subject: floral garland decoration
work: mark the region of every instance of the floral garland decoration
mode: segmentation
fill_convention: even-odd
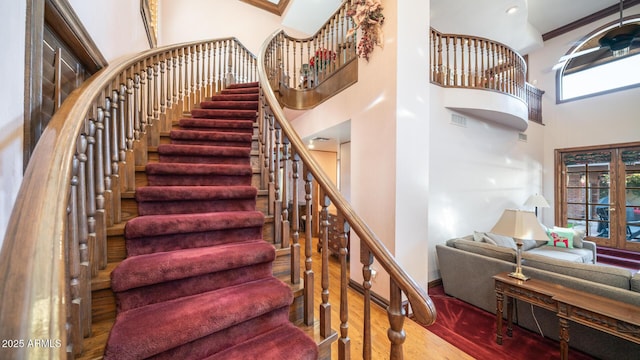
[[[348,37],[354,34],[358,28],[362,28],[362,35],[357,47],[357,56],[365,58],[368,62],[371,53],[376,45],[383,47],[384,36],[381,28],[384,22],[385,17],[382,13],[383,8],[381,4],[380,0],[357,0],[351,8],[347,11],[347,15],[353,20],[356,26],[348,31],[347,36]]]

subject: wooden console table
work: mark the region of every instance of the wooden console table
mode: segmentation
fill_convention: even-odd
[[[517,299],[555,312],[559,318],[560,327],[559,331],[560,339],[561,359],[568,360],[569,338],[569,320],[613,335],[640,344],[640,307],[570,288],[536,279],[524,281],[509,277],[507,273],[502,273],[494,276],[496,296],[496,323],[497,327],[496,342],[502,345],[502,336],[503,308],[505,297],[507,304],[507,336],[512,337],[513,311],[513,299]]]

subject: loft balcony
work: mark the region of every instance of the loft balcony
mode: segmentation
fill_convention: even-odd
[[[529,121],[541,123],[541,97],[544,93],[526,82],[526,64],[522,56],[505,45],[483,38],[464,35],[443,34],[431,28],[430,42],[431,54],[431,82],[443,88],[443,106],[449,109],[485,120],[495,122],[522,131],[528,127]]]

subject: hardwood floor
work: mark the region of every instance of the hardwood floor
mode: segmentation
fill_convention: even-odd
[[[404,358],[413,360],[434,359],[473,359],[473,358],[445,341],[410,319],[406,318],[404,322],[404,329],[406,333],[406,340],[403,346]],[[363,298],[361,294],[349,287],[348,292],[349,307],[348,320],[348,335],[351,341],[351,359],[362,359]],[[390,342],[387,337],[387,331],[389,324],[386,309],[372,303],[372,313],[371,317],[372,331],[372,359],[389,359]],[[330,255],[330,301],[332,308],[332,328],[336,330],[340,329],[339,300],[339,268],[340,264],[338,258]],[[320,283],[321,279],[321,254],[316,251],[315,243],[318,239],[314,239],[313,254],[313,268],[315,275],[314,305],[317,309],[321,301]],[[332,359],[338,359],[338,345],[336,341],[332,346]],[[302,269],[304,269],[304,249],[301,257]],[[316,311],[316,320],[319,315]]]

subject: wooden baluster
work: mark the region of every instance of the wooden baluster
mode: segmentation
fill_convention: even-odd
[[[480,40],[480,71],[481,81],[482,87],[488,88],[488,83],[487,70],[485,67],[485,44],[484,40]]]
[[[403,328],[404,319],[406,314],[404,309],[402,306],[402,294],[401,290],[395,282],[391,279],[390,284],[390,304],[387,311],[390,324],[390,328],[387,333],[391,344],[390,358],[393,360],[403,360],[403,344],[406,338],[406,334]]]
[[[362,242],[360,244],[360,261],[363,265],[363,300],[364,304],[363,315],[363,360],[372,360],[371,319],[371,302],[372,272],[373,256],[367,245]]]
[[[348,335],[348,291],[349,281],[347,273],[348,273],[348,265],[347,261],[349,256],[348,244],[350,227],[347,221],[344,221],[342,232],[340,236],[341,241],[340,246],[340,266],[341,270],[340,297],[340,337],[338,341],[338,355],[339,359],[351,359],[350,350],[350,339]]]
[[[185,69],[185,51],[184,47],[179,49],[178,72],[178,99],[179,105],[178,107],[181,114],[185,110],[184,99],[185,93],[184,95],[185,81],[184,75]]]
[[[166,77],[167,74],[166,69],[166,61],[163,54],[161,53],[158,65],[160,73],[159,76],[160,79],[159,86],[160,87],[158,95],[159,99],[159,116],[161,123],[161,131],[169,131],[172,125],[167,122],[166,109],[167,111],[166,96],[166,86],[167,88]]]
[[[458,59],[457,50],[458,46],[457,45],[457,36],[453,36],[452,38],[453,56],[453,81],[452,85],[455,87],[459,86],[458,85],[458,76],[457,57]]]
[[[478,60],[481,55],[479,55],[478,46],[478,40],[474,38],[474,47],[475,67],[475,71],[474,69],[475,75],[475,81],[474,86],[476,87],[480,87],[482,82],[481,81],[481,72],[479,68],[478,67]]]
[[[275,163],[273,159],[275,154],[275,136],[274,119],[273,115],[269,114],[269,128],[267,142],[267,156],[269,177],[268,190],[269,211],[269,215],[273,215],[275,212],[276,195],[275,190]]]
[[[196,55],[194,86],[195,100],[194,105],[199,104],[202,100],[202,85],[201,81],[202,77],[201,75],[202,57],[202,48],[200,44],[194,46]]]
[[[98,260],[100,268],[103,269],[107,266],[107,237],[106,230],[109,225],[110,209],[108,208],[110,201],[106,192],[106,187],[107,177],[105,174],[105,170],[108,166],[103,154],[107,153],[104,149],[104,116],[105,112],[102,107],[97,107],[97,118],[95,122],[95,140],[96,144],[95,153],[95,166],[96,172],[95,176],[96,194],[96,228],[98,229],[96,241],[97,242],[96,251],[96,257]]]
[[[159,65],[158,56],[154,56],[153,59],[152,69],[153,73],[153,94],[152,98],[153,104],[153,114],[154,124],[160,125],[160,107],[159,103],[160,99],[160,83],[159,79],[160,71]],[[162,130],[162,126],[158,129]]]
[[[120,162],[120,169],[121,189],[120,187],[121,192],[128,190],[129,183],[134,176],[132,171],[136,171],[133,167],[129,168],[126,158],[127,156],[127,128],[128,130],[127,122],[128,122],[126,105],[127,93],[126,85],[120,84],[120,91],[118,95],[118,102],[119,100],[118,111],[119,109],[117,126],[118,130],[118,149],[119,151],[118,158]],[[134,186],[130,189],[133,190]]]
[[[331,323],[331,305],[329,302],[329,262],[328,264],[329,253],[328,240],[329,224],[328,217],[329,219],[328,207],[330,204],[330,199],[324,195],[322,197],[322,204],[320,221],[322,233],[322,261],[321,288],[322,286],[321,299],[322,302],[319,306],[320,328],[320,334],[324,339],[332,334]]]
[[[474,87],[472,69],[472,48],[471,43],[472,39],[468,38],[469,39],[466,39],[468,61],[467,66],[467,87]]]
[[[274,121],[274,132],[275,140],[272,159],[273,163],[273,176],[274,200],[275,200],[273,213],[276,220],[274,223],[274,242],[282,246],[282,221],[285,219],[279,218],[282,214],[282,210],[283,206],[281,188],[281,165],[282,167],[281,158],[281,131],[279,123]],[[276,120],[273,116],[271,120]]]
[[[134,137],[135,125],[134,114],[135,110],[134,91],[133,78],[126,78],[127,86],[122,85],[124,90],[123,99],[127,100],[122,105],[126,108],[125,125],[125,150],[124,159],[126,166],[126,182],[123,187],[128,191],[135,191],[135,158],[134,147],[135,135]]]
[[[306,208],[305,219],[305,261],[304,284],[304,324],[310,326],[314,324],[314,297],[313,293],[314,289],[314,273],[312,267],[313,262],[312,257],[312,226],[311,222],[312,212],[311,206],[312,194],[312,184],[313,178],[311,173],[305,167],[304,171],[305,175],[305,204]]]
[[[223,58],[223,54],[222,49],[223,43],[217,42],[216,45],[216,49],[218,53],[218,61],[217,82],[217,92],[219,93],[222,89],[222,84]]]
[[[146,105],[147,122],[148,130],[148,140],[149,146],[159,146],[159,133],[160,133],[158,125],[154,117],[154,100],[156,84],[156,80],[153,75],[153,67],[148,65],[147,66],[147,80],[146,84],[147,92],[147,99],[145,99]]]
[[[103,228],[96,228],[97,221],[96,216],[98,201],[97,197],[98,195],[96,187],[96,170],[95,151],[95,137],[96,127],[94,119],[89,119],[87,126],[87,134],[86,167],[87,177],[86,181],[87,187],[87,242],[89,250],[89,260],[91,267],[91,278],[97,276],[100,268],[100,251],[97,240],[98,236],[97,231],[106,232],[106,228],[102,222]]]
[[[282,185],[283,184],[281,192],[282,216],[281,233],[282,231],[281,242],[282,249],[290,246],[290,233],[289,210],[288,211],[290,200],[289,202],[290,180],[289,172],[290,156],[289,158],[290,146],[289,139],[285,136],[283,139],[283,150],[282,167],[283,171],[282,180],[283,178]]]
[[[299,210],[299,164],[300,160],[299,156],[296,152],[293,156],[292,167],[292,225],[292,242],[290,246],[291,274],[291,284],[299,284],[300,280],[300,255],[299,232],[300,217]]]
[[[185,52],[184,77],[185,84],[184,85],[184,107],[183,111],[188,113],[191,109],[192,100],[191,83],[192,77],[189,75],[192,68],[192,60],[191,47],[184,48]]]
[[[264,102],[263,93],[260,96],[260,109],[258,126],[259,150],[259,164],[261,171],[261,189],[268,189],[268,171],[267,140],[267,117],[268,111]]]
[[[173,96],[174,74],[174,70],[173,65],[174,67],[173,51],[170,51],[166,60],[167,68],[167,77],[166,82],[167,86],[166,95],[166,104],[168,111],[173,113],[173,102],[174,94]],[[174,117],[172,114],[171,118],[173,119]],[[171,125],[170,128],[171,130]]]
[[[76,356],[82,352],[82,342],[84,331],[83,327],[82,312],[83,301],[82,296],[82,289],[79,253],[78,224],[78,211],[77,207],[78,201],[78,182],[79,160],[74,155],[72,166],[72,174],[70,196],[68,207],[68,222],[67,229],[68,233],[67,242],[67,262],[69,265],[69,281],[71,301],[71,319],[73,352]]]
[[[213,56],[213,43],[207,43],[205,48],[206,66],[205,82],[206,91],[205,98],[208,99],[214,95],[213,88]]]
[[[80,271],[81,296],[83,300],[82,305],[83,337],[89,337],[91,330],[91,272],[89,254],[88,238],[87,199],[86,167],[87,159],[87,142],[85,134],[81,134],[78,138],[76,144],[76,154],[75,156],[78,161],[77,186],[77,229]]]
[[[449,39],[450,41],[450,36],[446,36],[445,39],[446,48],[445,51],[446,61],[444,86],[451,86],[452,81],[451,76],[450,55],[451,53]]]
[[[104,152],[104,160],[102,164],[104,168],[104,180],[105,189],[104,193],[107,212],[107,227],[113,226],[115,222],[114,213],[114,208],[112,186],[112,182],[111,151],[111,99],[107,97],[105,100],[105,107],[103,112],[104,126],[102,134],[103,135],[103,139],[102,143]]]
[[[111,154],[111,173],[113,214],[114,223],[118,224],[122,221],[121,214],[121,199],[120,195],[121,191],[120,184],[121,179],[120,174],[118,140],[119,134],[119,119],[118,92],[113,89],[112,95],[110,124],[111,130],[111,134],[110,134],[112,142],[110,146]]]

